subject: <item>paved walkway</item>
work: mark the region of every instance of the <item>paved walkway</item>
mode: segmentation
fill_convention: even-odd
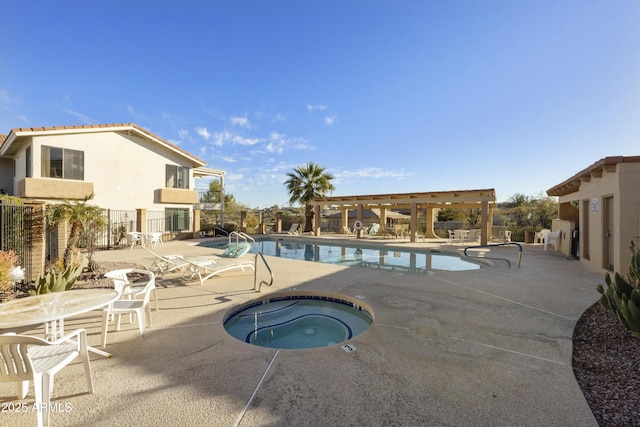
[[[374,310],[375,322],[369,330],[349,341],[356,351],[346,352],[340,345],[306,350],[275,350],[248,345],[227,335],[221,323],[229,309],[259,296],[253,290],[254,274],[230,274],[209,280],[202,286],[175,278],[159,282],[160,311],[153,313],[153,326],[142,341],[135,324],[124,323],[122,331],[110,333],[107,348],[113,358],[92,357],[95,393],[87,395],[81,364],[76,363],[55,375],[54,403],[60,403],[59,411],[51,415],[53,425],[78,426],[151,425],[235,426],[588,426],[597,424],[575,380],[571,364],[573,326],[585,310],[599,298],[595,288],[602,276],[540,245],[525,245],[520,269],[500,261],[479,270],[458,272],[436,271],[421,276],[268,257],[276,279],[273,288],[263,288],[262,295],[287,289],[328,291],[359,298]],[[149,266],[153,258],[142,249],[97,252],[96,261],[129,260]],[[205,255],[216,251],[198,246],[196,241],[169,242],[156,250],[163,254]],[[66,328],[85,327],[89,332],[90,344],[99,345],[100,313],[94,313],[66,322]],[[35,424],[35,414],[2,412],[0,418],[1,426],[21,426]],[[16,402],[14,384],[0,384],[0,405]],[[509,257],[515,265],[517,252],[512,248],[493,249],[493,253]],[[461,247],[427,241],[414,244],[458,251]],[[259,278],[266,278],[266,269],[259,269]],[[33,405],[32,391],[25,402]]]

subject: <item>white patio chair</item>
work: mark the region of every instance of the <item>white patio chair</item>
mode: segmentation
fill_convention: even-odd
[[[35,404],[34,408],[37,412],[37,426],[49,426],[50,416],[50,396],[53,389],[54,375],[78,356],[81,357],[90,394],[94,392],[90,362],[87,350],[86,333],[85,329],[78,329],[52,342],[36,337],[25,335],[8,334],[0,335],[0,382],[18,382],[18,397],[24,400],[28,391],[28,381],[33,380],[34,384]]]
[[[536,233],[535,232],[534,243],[545,243],[546,238],[547,234],[551,232],[551,230],[547,229],[542,229],[542,230]]]
[[[155,247],[160,246],[163,244],[162,239],[163,232],[153,232],[148,234],[148,242],[147,242],[151,247]]]
[[[557,230],[559,231],[551,232],[547,233],[545,238],[544,241],[544,249],[546,252],[548,244],[553,244],[555,250],[557,251],[558,247],[558,242],[560,239],[562,234],[562,230]]]
[[[138,322],[140,332],[142,339],[145,339],[146,323],[145,318],[151,328],[152,324],[150,302],[150,293],[155,287],[155,275],[151,272],[146,272],[151,274],[151,278],[144,287],[144,296],[142,300],[138,299],[118,299],[103,311],[102,320],[102,348],[106,348],[106,344],[108,329],[108,323],[110,315],[118,315],[116,330],[120,330],[120,314],[135,314]],[[127,292],[126,288],[132,286],[127,284],[123,290],[123,293]]]
[[[105,277],[112,279],[115,289],[121,292],[121,296],[120,299],[130,299],[142,296],[146,291],[146,284],[152,282],[152,290],[154,294],[155,304],[155,311],[158,311],[158,303],[157,290],[155,284],[155,275],[152,271],[130,268],[128,269],[113,270],[104,274]],[[130,282],[128,275],[137,275],[135,274],[146,276],[146,280],[140,281]]]
[[[136,232],[127,232],[128,240],[131,245],[130,249],[132,250],[135,245],[139,244],[144,247],[144,242],[143,238],[142,233]]]

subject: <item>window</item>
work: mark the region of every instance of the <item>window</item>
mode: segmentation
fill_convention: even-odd
[[[42,146],[41,176],[44,177],[80,180],[84,180],[84,152],[80,151],[46,146]]]
[[[172,188],[189,189],[189,168],[184,166],[170,165],[166,165],[166,188]]]
[[[171,208],[165,208],[165,218],[166,220],[165,229],[169,231],[175,231],[190,230],[190,224],[189,209]]]
[[[26,147],[25,157],[26,161],[25,170],[25,176],[28,177],[32,177],[32,161],[31,150],[31,146]]]

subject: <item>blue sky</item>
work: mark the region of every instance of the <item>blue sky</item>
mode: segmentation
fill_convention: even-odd
[[[598,1],[580,0],[527,1],[331,0],[143,1],[42,1],[0,0],[0,133],[8,133],[11,128],[133,122],[205,160],[209,167],[227,170],[226,189],[248,207],[287,206],[286,173],[311,160],[335,175],[333,196],[495,188],[500,202],[517,193],[537,196],[601,158],[618,155],[640,155],[640,4],[637,0]]]

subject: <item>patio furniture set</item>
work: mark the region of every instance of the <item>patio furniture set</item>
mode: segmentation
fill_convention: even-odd
[[[231,244],[221,256],[190,258],[179,255],[161,256],[149,251],[156,258],[149,270],[133,269],[119,269],[104,274],[113,281],[114,289],[82,289],[44,294],[11,300],[0,305],[0,382],[17,382],[17,399],[23,399],[27,396],[29,380],[34,382],[35,408],[38,426],[49,425],[50,411],[50,397],[53,386],[53,378],[56,373],[79,356],[83,361],[89,394],[94,392],[88,351],[106,357],[112,356],[105,351],[109,322],[116,320],[116,331],[120,330],[121,316],[129,314],[129,321],[133,322],[134,314],[138,324],[141,337],[145,338],[147,322],[151,327],[151,295],[155,300],[155,311],[159,310],[156,283],[157,274],[161,276],[170,271],[180,271],[190,279],[198,278],[201,285],[206,280],[225,271],[248,268],[255,270],[255,264],[239,258],[250,250],[251,244],[247,242]],[[101,335],[101,350],[87,345],[86,329],[78,329],[65,335],[64,320],[93,310],[102,310]],[[39,325],[44,325],[44,338],[22,334]]]
[[[447,230],[448,234],[448,239],[450,244],[459,243],[463,244],[468,243],[472,243],[480,240],[480,230],[466,230],[459,229],[455,230]]]
[[[162,238],[163,234],[162,232],[126,232],[128,240],[131,246],[130,248],[131,250],[138,245],[144,248],[144,247],[148,246],[155,247],[159,246],[163,244]]]
[[[49,425],[51,408],[50,396],[54,383],[54,375],[78,357],[82,359],[89,393],[93,393],[93,382],[88,352],[92,352],[109,358],[111,354],[87,345],[86,329],[78,329],[66,334],[63,326],[66,319],[95,310],[102,310],[102,349],[106,347],[108,320],[118,316],[116,330],[120,330],[120,316],[124,314],[135,314],[139,324],[142,338],[144,338],[145,326],[144,311],[150,326],[151,322],[149,299],[151,292],[155,290],[155,276],[151,271],[128,269],[107,273],[114,281],[114,289],[82,289],[44,294],[18,299],[3,303],[0,307],[0,382],[17,382],[17,399],[24,399],[28,392],[29,380],[34,382],[35,403],[31,412],[36,412],[38,426]],[[40,324],[46,325],[44,338],[21,334],[26,330]],[[130,281],[127,276],[133,274],[144,277],[143,281]]]

